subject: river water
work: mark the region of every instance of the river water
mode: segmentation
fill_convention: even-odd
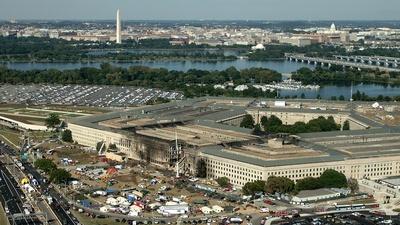
[[[169,70],[186,71],[190,69],[209,70],[224,70],[232,66],[240,70],[241,69],[256,67],[268,68],[283,73],[289,73],[297,70],[303,67],[313,68],[313,65],[303,64],[287,61],[251,61],[243,59],[237,59],[239,60],[227,61],[192,61],[188,60],[182,61],[137,61],[118,63],[112,63],[113,65],[127,68],[131,66],[145,66],[155,68],[165,68]],[[22,70],[43,69],[50,69],[50,68],[62,70],[71,69],[78,69],[82,67],[93,67],[100,68],[101,62],[87,63],[78,62],[76,63],[28,63],[10,62],[3,64],[12,69]]]
[[[295,90],[280,90],[279,93],[281,97],[298,95],[296,96],[300,97],[303,92],[306,98],[315,98],[319,95],[324,99],[329,99],[333,96],[340,97],[338,96],[343,95],[346,99],[350,99],[351,95],[351,85],[323,85],[320,89],[316,90],[305,89]],[[365,92],[367,95],[375,97],[380,95],[387,96],[400,96],[400,87],[396,86],[394,87],[375,84],[358,84],[353,86],[353,93],[357,92],[357,90],[361,92]]]
[[[204,61],[136,61],[120,63],[112,63],[113,65],[127,68],[131,66],[145,66],[155,68],[165,68],[169,70],[186,71],[190,69],[209,70],[223,70],[232,66],[238,69],[244,69],[254,67],[268,68],[277,71],[285,75],[303,67],[314,68],[314,66],[295,62],[285,61],[251,61],[244,59],[237,59],[239,60],[227,61],[214,61],[216,62]],[[325,99],[329,99],[333,96],[338,96],[343,95],[346,99],[350,98],[351,86],[339,85],[325,85],[317,90],[282,90],[279,92],[281,97],[298,95],[299,97],[303,92],[307,98],[314,98],[319,95]],[[57,69],[61,70],[76,69],[83,67],[93,67],[100,68],[101,63],[97,62],[91,63],[24,63],[11,62],[3,64],[12,69],[22,70],[43,69]],[[365,93],[370,96],[376,96],[380,95],[387,96],[400,96],[400,87],[395,87],[371,84],[358,84],[353,87],[354,94],[358,90]]]

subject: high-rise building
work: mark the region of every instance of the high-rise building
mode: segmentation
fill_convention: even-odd
[[[121,44],[121,28],[120,13],[119,9],[117,10],[116,21],[116,42],[117,44]]]

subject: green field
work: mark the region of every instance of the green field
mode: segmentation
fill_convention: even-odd
[[[9,225],[9,222],[7,218],[4,210],[2,206],[1,205],[0,203],[0,224],[3,225]]]
[[[48,117],[50,113],[55,113],[59,115],[61,119],[67,119],[72,118],[94,114],[109,112],[109,110],[95,107],[77,106],[46,105],[40,106],[31,106],[11,104],[0,104],[0,116],[2,116],[15,120],[28,124],[44,125],[44,120]]]
[[[20,138],[20,133],[18,131],[10,129],[6,127],[2,126],[0,126],[0,139],[10,144],[9,142],[10,141],[13,144],[17,146],[21,145],[20,144],[21,139]],[[10,140],[9,141],[7,141],[6,139]],[[4,137],[6,138],[3,138]]]
[[[116,219],[108,218],[104,218],[102,219],[98,218],[94,218],[86,216],[84,213],[80,213],[72,210],[72,214],[78,219],[81,224],[88,225],[107,225],[114,224],[119,225],[117,224],[122,224],[124,223],[119,223],[114,220]]]

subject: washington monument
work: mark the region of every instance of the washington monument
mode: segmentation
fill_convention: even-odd
[[[117,44],[121,44],[121,28],[120,13],[119,9],[117,10],[116,21],[116,42]]]

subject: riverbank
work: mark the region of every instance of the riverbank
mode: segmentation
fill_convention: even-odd
[[[230,61],[234,61],[238,59],[236,58],[222,58],[212,59],[202,58],[180,57],[165,57],[161,58],[153,57],[155,58],[150,57],[147,59],[109,59],[105,58],[93,59],[69,60],[13,60],[0,60],[0,64],[17,63],[84,63],[82,64],[91,63],[120,63],[143,62],[158,62],[156,61],[165,62],[180,62],[184,61],[201,62],[209,62]]]

